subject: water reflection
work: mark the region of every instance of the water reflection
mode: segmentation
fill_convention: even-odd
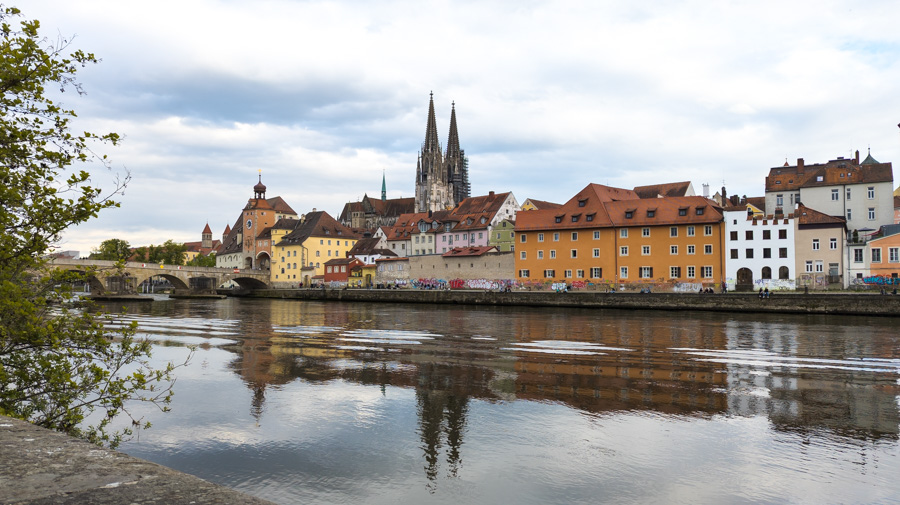
[[[190,329],[196,328],[208,342],[234,355],[227,366],[251,392],[249,411],[259,424],[267,415],[267,396],[294,382],[323,386],[339,383],[378,387],[383,396],[391,387],[414,391],[420,456],[429,492],[433,493],[437,482],[457,478],[465,462],[473,406],[521,401],[566,406],[598,420],[633,413],[702,420],[764,417],[774,431],[812,441],[825,438],[854,446],[860,442],[897,442],[900,417],[900,347],[890,319],[808,316],[736,315],[433,306],[414,307],[386,304],[352,304],[285,301],[228,300],[213,302],[169,302],[141,305],[130,317],[138,320],[142,330],[161,341],[191,338]],[[859,457],[858,465],[869,465],[869,458]]]

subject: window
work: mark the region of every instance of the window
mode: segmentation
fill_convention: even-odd
[[[678,253],[678,246],[676,245],[671,245],[670,248],[670,255],[677,255]]]
[[[813,263],[811,260],[807,260],[805,263],[805,271],[808,273],[812,273],[813,271]]]
[[[622,266],[624,267],[620,267],[620,278],[623,279],[627,279],[628,277],[628,267]]]
[[[572,278],[572,270],[565,270],[564,275],[565,278]]]
[[[876,219],[875,208],[868,208],[868,220],[872,221]]]
[[[678,235],[678,228],[676,227],[670,227],[670,237],[677,237]]]
[[[693,245],[688,245],[687,248],[687,253],[688,255],[692,255],[695,254],[695,246]]]
[[[556,257],[556,250],[551,250],[549,251],[550,255],[550,259],[555,259]]]
[[[584,278],[584,270],[580,269],[577,269],[576,272],[576,277],[579,278]]]
[[[577,222],[580,216],[580,214],[576,214],[571,216],[571,221],[573,222]]]
[[[593,234],[593,239],[595,240],[599,240],[600,238],[600,231],[594,231]]]
[[[571,258],[577,258],[577,250],[575,249],[571,249]]]
[[[832,189],[831,192],[831,200],[834,201],[838,201],[839,199],[839,190],[837,189]]]
[[[542,250],[538,250],[537,253],[537,259],[544,259],[544,251]]]
[[[670,278],[676,278],[676,279],[681,277],[681,267],[676,266],[672,266],[671,268],[670,266]]]
[[[628,256],[628,246],[620,246],[620,256]]]
[[[625,218],[628,219],[632,219],[634,211],[630,210],[629,210],[625,212]]]
[[[687,236],[691,237],[695,236],[695,227],[693,226],[688,226],[687,229]]]
[[[562,216],[556,216],[555,221],[557,223],[561,223],[562,219]]]
[[[578,233],[576,232],[572,232],[571,235],[571,240],[573,241],[577,241],[578,239]]]
[[[750,248],[747,248],[745,251],[745,258],[750,259],[752,259],[754,256],[754,249]]]
[[[788,258],[788,249],[786,248],[779,248],[779,258]]]
[[[679,208],[678,216],[686,216],[687,214],[687,208]]]
[[[761,278],[764,279],[770,279],[772,278],[771,273],[771,268],[767,266],[762,268],[761,274]]]
[[[642,228],[642,237],[649,237],[650,235],[650,228]]]
[[[695,214],[699,216],[699,215],[703,215],[704,213],[705,208],[703,207],[697,207],[696,210]]]
[[[779,207],[783,207],[783,194],[777,194],[776,197],[776,206]]]
[[[525,260],[526,258],[526,251],[520,251],[520,258],[521,260]]]
[[[849,188],[846,188],[846,200],[851,200],[851,188],[847,187]]]
[[[730,258],[733,259],[739,259],[739,253],[738,249],[731,249],[730,252]]]
[[[829,242],[830,250],[837,250],[838,246],[837,238],[830,238]]]
[[[538,233],[537,237],[537,241],[540,242],[544,242],[544,234],[542,233]]]
[[[590,270],[591,278],[598,278],[596,279],[602,278],[602,269],[599,267],[592,267]]]
[[[785,229],[780,229],[779,232],[779,239],[787,239],[787,230]]]
[[[551,279],[555,277],[555,270],[551,269],[546,269],[548,270],[544,270],[544,278],[551,278]]]
[[[596,258],[600,257],[600,249],[598,248],[596,248],[592,250],[592,254],[594,258]]]
[[[875,198],[875,188],[870,186],[870,187],[867,188],[867,198],[871,200]]]
[[[879,248],[873,248],[871,251],[871,259],[872,263],[880,263],[881,261],[881,249]]]
[[[655,217],[655,209],[648,209],[647,212],[647,217],[650,218]]]
[[[763,258],[767,259],[771,258],[771,248],[764,248],[763,251]]]
[[[846,213],[847,217],[845,218],[849,221],[852,220],[852,209],[848,208]]]
[[[713,253],[713,247],[711,244],[708,244],[704,245],[704,254],[705,254],[709,255]]]
[[[628,229],[621,229],[620,232],[620,238],[628,238]]]
[[[887,260],[891,263],[896,263],[900,262],[900,248],[896,247],[892,247],[890,248],[889,249],[889,260]]]
[[[713,276],[713,267],[711,266],[704,266],[703,265],[701,274],[703,278],[712,278]]]
[[[863,255],[863,249],[854,249],[854,263],[862,263],[864,262]]]
[[[730,234],[730,240],[733,241],[737,241],[738,239],[738,232],[736,231],[731,231]]]
[[[586,204],[586,199],[583,199],[578,201],[578,206],[580,207],[584,207]]]
[[[645,278],[645,279],[654,277],[653,276],[653,269],[652,267],[642,266],[644,267],[640,267],[640,278]]]
[[[523,270],[519,270],[519,277],[527,278],[530,277],[530,270],[526,269],[521,269]]]
[[[643,245],[641,254],[644,255],[650,255],[650,246],[648,245]]]
[[[820,273],[824,272],[824,265],[822,260],[816,260],[815,263],[815,272]]]
[[[526,236],[525,234],[521,234],[520,237],[520,241],[521,243],[525,243],[526,241]]]
[[[693,266],[688,266],[687,269],[687,278],[695,278],[695,267]]]
[[[784,280],[790,279],[789,278],[789,268],[785,266],[781,266],[779,269],[779,279]]]
[[[763,230],[763,232],[762,236],[763,240],[770,240],[771,238],[771,230]]]
[[[593,221],[594,214],[587,214],[586,217],[586,221],[590,222]]]
[[[553,234],[553,241],[559,242],[559,233],[557,232]]]
[[[745,239],[748,240],[753,240],[753,232],[752,230],[748,230],[746,231],[745,232]]]
[[[816,251],[820,250],[820,244],[819,239],[813,239],[812,242],[812,250]]]

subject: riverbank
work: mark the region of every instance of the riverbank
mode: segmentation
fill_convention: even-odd
[[[0,502],[7,504],[38,504],[89,503],[98,505],[132,503],[202,504],[236,504],[267,505],[271,503],[189,475],[115,451],[101,448],[87,442],[16,419],[0,416],[0,494]]]
[[[900,296],[862,293],[828,293],[814,294],[774,292],[767,298],[760,298],[756,293],[630,293],[578,292],[559,293],[546,291],[526,291],[498,292],[475,290],[363,289],[306,289],[284,290],[254,290],[242,295],[247,297],[331,301],[403,303],[422,303],[513,306],[592,308],[683,311],[688,310],[726,312],[900,316]]]

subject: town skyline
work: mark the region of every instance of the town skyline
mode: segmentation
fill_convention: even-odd
[[[389,198],[413,197],[416,157],[424,139],[429,93],[434,92],[438,133],[445,148],[451,108],[455,101],[460,142],[469,158],[471,195],[511,191],[521,201],[531,198],[561,203],[586,183],[626,187],[690,180],[699,194],[706,183],[714,194],[724,182],[729,194],[761,196],[769,168],[801,158],[813,164],[871,149],[877,160],[894,161],[900,151],[896,111],[900,106],[890,83],[897,82],[900,38],[891,25],[900,8],[889,2],[779,5],[775,3],[711,7],[684,1],[651,8],[546,2],[488,5],[435,4],[412,9],[398,2],[380,6],[276,2],[254,7],[209,1],[183,6],[163,2],[151,12],[112,2],[65,3],[38,0],[22,7],[24,19],[39,19],[44,36],[76,36],[71,47],[93,52],[104,61],[79,73],[87,96],[64,95],[63,104],[77,110],[83,130],[122,133],[123,146],[105,151],[117,170],[129,170],[134,179],[120,200],[122,205],[65,234],[59,248],[87,253],[105,239],[118,237],[136,245],[195,240],[207,222],[217,236],[251,195],[259,169],[271,195],[280,195],[302,214],[316,208],[337,215],[345,202],[379,196],[384,173]],[[96,172],[95,184],[110,188],[109,174]]]

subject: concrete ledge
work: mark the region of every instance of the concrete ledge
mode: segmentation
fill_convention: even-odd
[[[755,293],[702,294],[698,293],[610,293],[591,291],[576,291],[565,293],[542,291],[516,291],[507,293],[476,290],[431,290],[409,289],[373,290],[361,289],[301,289],[297,290],[261,290],[249,292],[248,297],[352,302],[427,303],[508,306],[525,306],[656,310],[679,310],[758,313],[834,314],[843,315],[900,316],[900,296],[859,293],[822,293],[808,294],[789,292],[775,292],[763,300]]]
[[[0,416],[0,503],[7,504],[234,504],[262,505],[271,503],[147,461],[142,460],[18,420]]]

